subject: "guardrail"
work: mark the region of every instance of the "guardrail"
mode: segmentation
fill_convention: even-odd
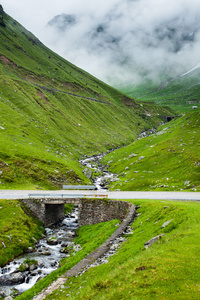
[[[97,188],[93,185],[63,185],[63,189],[70,190],[70,189],[85,190],[94,190]]]
[[[100,197],[104,198],[108,198],[108,195],[101,195],[103,194],[97,195],[95,193],[95,196],[94,194],[95,198],[100,198]]]
[[[78,195],[74,194],[44,194],[30,193],[32,194],[28,194],[29,199],[34,198],[85,198],[89,197],[100,198],[108,198],[108,195],[98,194],[91,195],[77,194]]]
[[[31,198],[49,198],[47,197],[56,198],[80,198],[86,196],[82,194],[83,195],[67,194],[38,194],[34,193],[36,194],[28,194],[28,197]]]

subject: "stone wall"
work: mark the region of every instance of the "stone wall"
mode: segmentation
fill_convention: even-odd
[[[21,200],[32,212],[34,216],[43,222],[46,227],[50,226],[64,219],[64,203],[73,203],[79,206],[79,226],[90,225],[96,224],[102,222],[106,222],[115,219],[119,219],[121,222],[126,216],[130,206],[130,203],[122,201],[118,201],[103,199],[64,199],[23,199]]]
[[[64,219],[64,203],[63,203],[47,204],[43,202],[43,199],[22,199],[21,202],[23,202],[31,211],[34,216],[38,219],[44,223],[44,226],[48,227]]]
[[[26,205],[31,211],[34,216],[38,219],[44,223],[45,219],[45,204],[42,203],[40,199],[21,199],[20,201]]]
[[[81,211],[80,210],[79,226],[90,225],[97,224],[97,223],[109,221],[114,219],[118,219],[121,221],[125,218],[127,213],[130,206],[129,202],[119,201],[104,200],[94,199],[83,199],[81,200],[82,204]]]

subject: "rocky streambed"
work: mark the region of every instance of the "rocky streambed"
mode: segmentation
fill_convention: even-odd
[[[2,268],[0,268],[0,297],[4,297],[8,296],[13,293],[17,295],[22,293],[30,288],[39,280],[58,268],[60,259],[64,258],[70,255],[71,252],[76,252],[81,249],[79,245],[75,245],[73,241],[76,233],[75,232],[78,226],[78,208],[75,208],[73,212],[67,216],[62,222],[53,228],[46,228],[45,231],[44,237],[36,244],[34,248],[28,248],[26,253],[25,253]]]
[[[107,153],[104,154],[94,155],[81,160],[80,159],[80,163],[86,168],[83,171],[86,177],[92,180],[93,183],[97,190],[107,190],[106,183],[108,182],[112,182],[118,180],[116,175],[108,171],[106,167],[100,162],[103,157],[107,155]],[[93,173],[98,173],[99,175],[93,178]]]

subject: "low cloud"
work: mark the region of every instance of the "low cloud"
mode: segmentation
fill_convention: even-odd
[[[147,78],[159,81],[165,80],[167,76],[170,77],[178,76],[192,68],[200,62],[199,45],[200,47],[200,27],[199,23],[200,7],[200,2],[196,0],[108,0],[104,3],[87,0],[83,1],[79,0],[75,0],[71,3],[63,0],[51,1],[25,1],[1,0],[8,6],[12,4],[12,8],[24,4],[24,12],[32,11],[32,19],[26,27],[34,33],[48,46],[68,60],[101,79],[111,84],[117,85],[130,84],[135,85]],[[24,18],[24,23],[28,23],[28,19]],[[72,23],[68,22],[71,16]],[[51,24],[46,25],[52,19]],[[58,15],[57,20],[53,18]]]

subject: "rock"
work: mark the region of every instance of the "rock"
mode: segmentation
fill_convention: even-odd
[[[75,245],[73,246],[73,250],[76,252],[80,251],[82,248],[78,243],[77,245]]]
[[[45,228],[45,234],[49,235],[53,233],[53,231],[49,228]]]
[[[51,252],[47,250],[45,250],[41,252],[41,256],[42,255],[50,256],[51,254]]]
[[[172,220],[170,220],[166,222],[160,227],[163,228],[167,226],[167,225],[171,223]]]
[[[5,267],[1,269],[1,273],[4,274],[9,272],[10,270],[11,269],[7,266],[5,266]]]
[[[0,291],[0,300],[2,296],[2,298],[6,297],[6,295],[4,291]]]
[[[60,251],[60,253],[68,253],[69,251],[70,250],[66,248],[62,248]]]
[[[9,296],[4,299],[5,300],[12,300],[14,299],[10,296]]]
[[[76,244],[74,242],[68,242],[68,247],[72,247]]]
[[[76,233],[75,235],[75,232],[69,231],[67,231],[66,235],[70,237],[75,237]]]
[[[25,279],[26,275],[21,272],[17,272],[19,273],[13,273],[6,275],[1,276],[0,279],[0,285],[7,286],[11,285],[20,284],[25,282]]]
[[[6,247],[6,246],[4,242],[2,240],[2,244],[5,249]]]
[[[83,171],[84,175],[89,179],[93,179],[92,178],[93,173],[91,169],[85,168]]]
[[[32,237],[32,240],[35,242],[33,243],[37,243],[37,239],[34,237]]]
[[[141,156],[140,158],[139,156],[139,160],[141,160],[145,158],[145,156]]]
[[[30,266],[29,265],[29,270],[30,272],[34,271],[37,267],[38,266],[34,264]]]
[[[26,253],[30,253],[34,252],[34,251],[33,247],[28,247],[25,252]]]
[[[144,246],[146,249],[150,246],[157,241],[157,240],[163,238],[161,237],[165,235],[166,234],[161,234],[151,239],[144,244]]]
[[[130,155],[129,154],[129,158],[135,157],[139,155],[136,154],[134,153]]]
[[[58,243],[58,242],[57,238],[52,237],[48,239],[47,240],[47,244],[52,245],[57,245]]]
[[[186,186],[187,184],[187,186],[190,185],[190,181],[185,181],[184,185]]]

